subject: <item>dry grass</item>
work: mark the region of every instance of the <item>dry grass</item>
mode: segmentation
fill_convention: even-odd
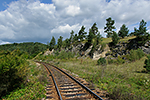
[[[143,59],[131,63],[127,63],[120,65],[113,65],[115,64],[104,66],[98,66],[96,61],[89,59],[83,59],[82,64],[81,63],[81,59],[72,59],[68,61],[64,62],[58,61],[61,62],[57,66],[61,67],[59,68],[64,68],[70,71],[71,72],[76,74],[90,82],[94,83],[95,85],[101,89],[108,91],[110,94],[114,94],[114,91],[119,91],[113,89],[120,89],[120,87],[125,87],[125,90],[121,92],[127,94],[120,98],[124,99],[128,97],[130,93],[135,95],[134,96],[129,98],[135,99],[148,98],[150,99],[150,97],[148,97],[150,89],[148,88],[150,85],[150,83],[148,83],[148,86],[145,86],[145,83],[141,83],[145,80],[149,80],[150,79],[150,75],[146,73],[142,73],[143,68],[146,57],[141,58]],[[144,93],[143,91],[144,89]]]
[[[122,39],[121,37],[119,41],[120,42],[125,42],[129,40],[130,39],[134,39],[136,37],[134,36],[129,36],[131,37],[126,37]],[[112,40],[111,38],[102,38],[102,43],[106,43],[107,44],[113,41]]]

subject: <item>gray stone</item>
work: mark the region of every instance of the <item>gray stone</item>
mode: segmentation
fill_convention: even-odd
[[[149,54],[150,54],[150,48],[145,48],[143,51],[144,53]]]

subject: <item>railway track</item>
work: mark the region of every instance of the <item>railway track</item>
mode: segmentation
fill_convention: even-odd
[[[47,63],[41,62],[37,62],[43,65],[46,69],[48,73],[49,79],[49,84],[47,84],[46,89],[47,93],[46,94],[46,100],[110,100],[108,99],[103,95],[105,95],[105,93],[99,92],[94,89],[92,89],[92,90],[87,87],[91,87],[90,84],[89,84],[85,81],[79,78],[75,79],[75,78],[71,76],[67,73],[61,69],[57,67]],[[98,96],[100,95],[104,96],[103,97]],[[96,92],[93,92],[94,91]]]

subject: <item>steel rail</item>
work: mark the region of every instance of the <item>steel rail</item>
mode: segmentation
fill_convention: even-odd
[[[47,63],[48,64],[56,68],[65,74],[76,82],[89,92],[94,95],[94,96],[100,100],[104,100],[103,99],[92,91],[87,87],[85,86],[77,80],[71,76],[70,75],[59,68],[51,64]]]
[[[47,69],[50,73],[50,74],[52,77],[53,81],[55,85],[55,87],[57,91],[58,95],[60,99],[61,100],[63,100],[59,90],[54,78],[50,70],[44,63],[40,62],[37,63],[42,63]],[[37,62],[37,61],[36,60],[36,62]]]

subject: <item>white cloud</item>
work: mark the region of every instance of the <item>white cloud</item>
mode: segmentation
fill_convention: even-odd
[[[0,45],[7,44],[12,44],[9,42],[1,41],[0,39]]]
[[[68,33],[72,32],[70,31],[72,30],[77,32],[81,26],[79,26],[79,24],[74,25],[70,26],[71,25],[67,24],[63,26],[59,26],[59,27],[52,30],[51,31],[52,34],[57,36],[62,35],[60,36],[65,36],[66,39],[68,37]]]
[[[96,22],[99,29],[102,35],[104,36],[106,35],[103,31],[106,21],[107,18],[110,17],[115,20],[115,25],[118,31],[122,25],[122,24],[126,24],[129,28],[131,31],[136,25],[137,27],[139,23],[143,18],[146,22],[150,23],[149,8],[150,10],[150,0],[112,0],[109,2],[104,1],[106,0],[52,0],[53,4],[46,4],[42,3],[38,0],[21,0],[10,3],[8,7],[5,11],[1,11],[0,14],[0,41],[7,42],[13,42],[34,41],[45,42],[50,41],[51,37],[54,36],[57,38],[61,35],[65,38],[64,39],[70,36],[70,31],[73,30],[77,33],[83,24],[86,28],[87,32],[91,26]]]

